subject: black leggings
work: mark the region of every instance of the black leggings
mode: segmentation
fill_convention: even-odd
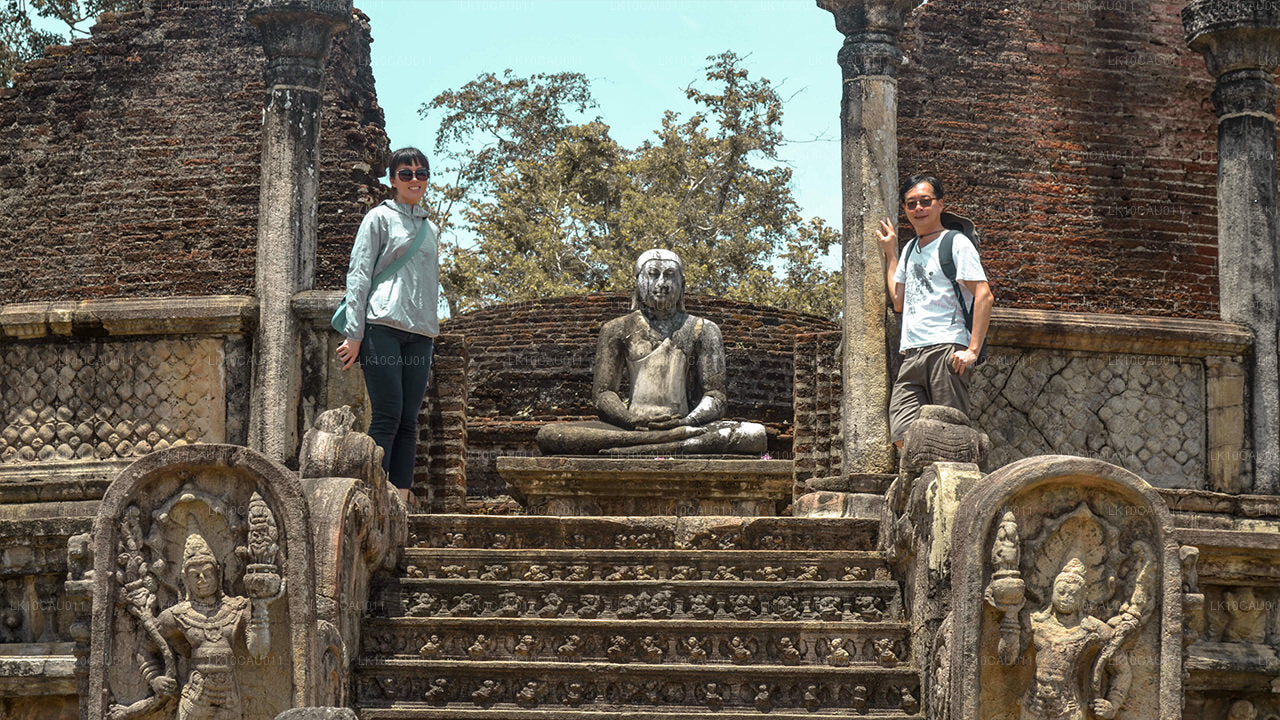
[[[371,406],[371,418],[369,434],[384,451],[383,469],[388,472],[390,481],[398,488],[407,489],[412,486],[417,448],[417,422],[428,383],[433,353],[433,338],[372,323],[366,325],[365,335],[359,350],[359,357]]]

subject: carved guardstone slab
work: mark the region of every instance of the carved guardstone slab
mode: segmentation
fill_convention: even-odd
[[[1141,478],[1123,469],[1098,460],[1064,456],[1041,456],[1013,463],[984,478],[961,498],[953,529],[951,613],[940,628],[927,668],[929,716],[951,720],[1078,720],[1086,716],[1129,720],[1176,720],[1181,717],[1185,555],[1176,540],[1171,514],[1160,495]]]
[[[93,527],[93,598],[89,657],[89,690],[81,705],[82,717],[91,720],[234,718],[241,720],[272,720],[284,710],[313,704],[318,630],[307,505],[298,476],[251,449],[230,445],[192,445],[152,453],[127,467],[106,491]]]
[[[655,515],[696,516],[700,515],[769,516],[778,515],[790,499],[792,490],[792,462],[783,460],[676,458],[654,459],[569,457],[498,457],[496,467],[513,494],[532,515],[588,516],[593,515]]]

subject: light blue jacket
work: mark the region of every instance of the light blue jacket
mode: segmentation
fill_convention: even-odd
[[[363,341],[366,321],[432,337],[439,334],[437,310],[439,294],[438,238],[436,226],[427,219],[422,207],[386,200],[369,211],[362,220],[352,250],[346,282],[346,297],[350,311],[344,335],[351,340]],[[423,222],[429,225],[426,235],[413,258],[370,292],[370,284],[373,277],[407,251]]]

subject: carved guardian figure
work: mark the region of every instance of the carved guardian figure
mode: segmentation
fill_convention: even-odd
[[[235,678],[237,666],[237,640],[242,636],[250,657],[259,661],[267,657],[270,647],[267,603],[283,595],[283,581],[274,571],[274,559],[278,549],[274,542],[275,526],[269,510],[256,495],[250,514],[259,533],[251,536],[249,551],[257,561],[258,578],[246,576],[246,585],[254,597],[228,596],[222,592],[222,573],[218,560],[201,534],[193,532],[188,536],[183,553],[182,574],[186,598],[161,613],[154,623],[167,648],[149,638],[142,643],[142,673],[157,696],[173,696],[178,690],[177,682],[168,670],[166,659],[171,648],[188,659],[189,674],[181,688],[176,720],[242,720],[241,697]]]
[[[1086,584],[1085,568],[1080,559],[1072,557],[1053,582],[1051,602],[1047,607],[1031,615],[1032,642],[1036,650],[1035,676],[1029,685],[1022,704],[1021,720],[1085,720],[1086,714],[1079,683],[1090,650],[1108,643],[1116,631],[1111,625],[1082,612],[1082,592]],[[1111,675],[1111,689],[1106,697],[1090,698],[1089,709],[1098,717],[1111,720],[1123,703],[1131,681],[1131,672],[1126,655],[1117,649],[1107,661]]]

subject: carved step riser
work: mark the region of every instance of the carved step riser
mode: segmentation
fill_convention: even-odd
[[[860,622],[899,621],[902,616],[897,587],[892,583],[814,583],[810,584],[710,583],[627,583],[605,584],[569,583],[486,583],[475,581],[403,581],[401,611],[405,617],[573,617],[584,619],[778,620],[789,621],[800,620]]]
[[[455,620],[442,623],[420,622],[408,627],[404,622],[366,624],[361,647],[366,658],[382,656],[416,657],[425,661],[452,660],[515,660],[523,662],[597,662],[662,664],[851,666],[860,665],[895,667],[908,660],[907,628],[901,624],[797,623],[750,623],[736,624],[652,621],[627,623],[528,621],[509,621],[502,624],[481,620],[470,622]]]
[[[876,549],[879,521],[847,519],[771,518],[676,518],[666,517],[632,518],[515,517],[456,515],[419,515],[411,517],[409,548],[576,550],[672,549],[677,550],[745,550],[872,551]]]
[[[561,708],[580,710],[616,710],[620,706],[669,710],[779,711],[838,710],[853,714],[861,712],[918,712],[919,680],[911,669],[882,670],[795,668],[725,668],[687,665],[675,678],[669,670],[639,666],[589,666],[567,667],[561,673],[510,663],[485,666],[427,668],[366,664],[360,668],[356,683],[357,700],[363,709],[416,701],[440,708],[479,708],[501,711]],[[706,698],[711,682],[711,702]]]
[[[405,567],[404,575],[411,578],[545,581],[549,580],[588,581],[645,580],[649,579],[681,581],[726,579],[765,582],[785,582],[890,580],[890,573],[878,556],[867,554],[852,556],[848,553],[785,553],[688,551],[497,551],[439,549],[429,551],[415,550],[407,553],[402,563]],[[517,552],[527,557],[512,557]]]
[[[573,709],[548,703],[531,709],[516,709],[435,706],[401,704],[394,708],[362,709],[361,720],[666,720],[696,718],[715,720],[811,720],[815,718],[866,718],[870,720],[919,720],[920,716],[891,711],[874,711],[850,714],[847,709],[785,710],[772,709],[765,716],[756,708],[724,709],[714,711],[704,707],[675,707],[667,710],[633,706],[622,709]]]

